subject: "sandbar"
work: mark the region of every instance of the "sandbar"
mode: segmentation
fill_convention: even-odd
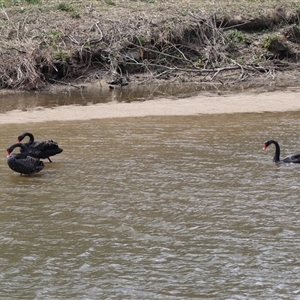
[[[217,114],[263,112],[274,112],[295,111],[300,110],[300,91],[297,90],[293,91],[279,91],[262,93],[258,94],[252,93],[241,93],[226,95],[200,95],[188,98],[173,100],[167,98],[140,102],[123,103],[113,102],[82,106],[77,105],[63,106],[52,108],[37,107],[26,111],[19,110],[15,110],[0,114],[0,123],[4,124],[37,122],[56,121],[67,121],[96,119],[113,118],[138,117],[151,116],[179,116],[209,114]]]

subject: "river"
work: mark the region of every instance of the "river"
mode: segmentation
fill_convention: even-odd
[[[164,116],[154,115],[150,116],[28,122],[2,123],[0,129],[0,142],[3,154],[0,158],[0,299],[300,299],[300,208],[299,191],[300,165],[275,165],[272,161],[275,149],[271,145],[267,151],[261,150],[265,141],[271,138],[280,142],[283,156],[300,150],[299,128],[300,120],[298,111],[284,112],[260,112]],[[22,176],[10,170],[6,163],[5,149],[16,141],[17,136],[25,131],[33,132],[37,139],[54,139],[65,151],[52,158],[53,163],[45,162],[45,167],[38,175]],[[28,112],[18,112],[20,116]]]

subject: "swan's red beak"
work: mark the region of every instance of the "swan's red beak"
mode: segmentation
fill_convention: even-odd
[[[263,149],[264,150],[266,150],[268,148],[267,144],[264,144]]]
[[[18,143],[21,143],[21,141],[22,140],[18,139]]]
[[[11,153],[12,152],[7,151],[7,157],[9,157]]]

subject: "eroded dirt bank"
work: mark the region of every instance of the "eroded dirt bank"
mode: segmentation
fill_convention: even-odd
[[[290,0],[246,1],[199,1],[195,0],[183,1],[154,0],[132,1],[113,0],[101,1],[45,1],[41,0],[27,1],[23,0],[15,1],[3,0],[0,15],[0,88],[35,90],[45,89],[54,84],[72,83],[77,86],[89,81],[104,79],[112,85],[122,85],[137,82],[145,83],[162,80],[172,82],[217,82],[225,85],[252,80],[276,80],[279,72],[298,72],[300,31],[299,27],[300,11],[300,2]],[[297,81],[297,75],[290,78]]]

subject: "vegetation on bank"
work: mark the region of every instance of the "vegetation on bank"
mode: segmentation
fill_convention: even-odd
[[[210,81],[217,81],[223,84],[248,80],[254,77],[275,78],[278,71],[293,70],[298,68],[300,48],[300,3],[296,1],[266,0],[215,1],[143,0],[110,0],[72,1],[40,0],[0,0],[1,13],[0,18],[0,88],[39,90],[52,83],[80,82],[104,78],[108,83],[123,85],[131,81],[147,82],[156,80],[189,81],[205,82]]]

